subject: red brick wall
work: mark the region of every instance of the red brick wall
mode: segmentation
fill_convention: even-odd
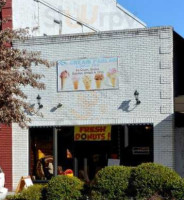
[[[3,7],[1,15],[2,19],[8,19],[8,22],[2,24],[1,28],[3,29],[8,28],[12,28],[12,0],[7,0],[7,2],[5,6]]]
[[[7,187],[11,192],[12,188],[12,128],[4,125],[0,125],[0,165],[3,170],[5,174],[5,182],[6,180],[5,187]]]
[[[0,165],[2,168],[5,174],[5,188],[6,186],[9,190],[10,192],[12,189],[12,127],[9,127],[4,125],[0,125]],[[1,12],[1,19],[8,19],[8,22],[4,23],[1,25],[1,29],[10,28],[12,28],[12,0],[7,0],[7,2],[5,6],[3,8]]]

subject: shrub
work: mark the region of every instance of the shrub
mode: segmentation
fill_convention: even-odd
[[[57,176],[55,177],[54,177],[48,182],[47,197],[48,200],[75,200],[79,199],[82,195],[81,196],[81,191],[83,188],[83,182],[82,182],[76,177],[61,176]]]
[[[8,195],[6,196],[6,200],[22,200],[20,196],[20,194],[16,194],[14,195]]]
[[[42,191],[44,190],[45,186],[41,185],[34,184],[36,185],[31,186],[26,189],[24,189],[21,193],[13,195],[10,195],[5,198],[8,200],[42,200]]]
[[[92,186],[92,192],[91,190],[92,198],[94,200],[106,200],[104,199],[113,200],[120,200],[125,199],[128,192],[129,184],[129,180],[131,172],[131,168],[130,167],[118,166],[109,166],[111,167],[106,167],[99,171],[96,176],[94,182]]]
[[[156,194],[160,195],[166,199],[177,199],[177,200],[182,198],[184,194],[184,183],[182,179],[176,172],[171,169],[161,165],[153,163],[145,163],[140,165],[132,170],[132,185],[134,189],[136,192],[136,199],[148,199]]]
[[[27,188],[28,189],[23,189],[23,191],[21,193],[13,195],[10,195],[5,198],[8,200],[42,200],[42,193],[45,187],[44,185],[35,185],[37,184],[33,185]]]
[[[36,184],[32,186],[31,186],[26,189],[23,190],[20,194],[21,198],[27,200],[41,200],[42,198],[42,191],[45,186]]]

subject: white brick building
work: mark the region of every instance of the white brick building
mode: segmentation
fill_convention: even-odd
[[[142,28],[146,27],[145,23],[143,22],[125,9],[114,0],[69,0],[71,1],[65,0],[6,0],[6,5],[2,9],[0,15],[0,19],[9,19],[7,23],[2,23],[0,29],[3,30],[7,28],[16,29],[29,27],[31,37],[32,36],[39,36],[56,35],[78,33],[90,33],[113,30],[124,29]],[[12,175],[17,172],[12,167],[13,155],[14,149],[12,149],[12,142],[17,140],[20,136],[13,138],[12,133],[13,130],[11,126],[2,125],[0,129],[0,144],[1,148],[0,153],[0,165],[3,169],[6,175],[6,187],[10,190],[12,190],[12,183],[15,187],[16,181],[14,176]],[[19,168],[23,167],[23,171],[28,168],[23,165]],[[17,146],[21,143],[17,142]],[[14,178],[14,183],[11,182]]]
[[[154,162],[159,163],[177,170],[180,174],[184,173],[183,165],[179,159],[183,159],[182,155],[183,149],[183,129],[177,128],[178,132],[175,132],[174,116],[174,96],[182,95],[178,85],[179,80],[178,75],[182,60],[181,55],[176,54],[184,41],[175,33],[171,27],[160,27],[156,28],[113,31],[90,34],[78,34],[70,35],[32,38],[24,43],[15,42],[14,46],[20,48],[24,48],[35,51],[40,51],[43,58],[62,63],[77,63],[85,68],[85,63],[93,61],[99,63],[95,65],[101,73],[107,67],[111,65],[117,69],[117,77],[116,87],[97,89],[77,91],[68,87],[66,91],[59,91],[60,77],[59,66],[55,66],[47,70],[41,66],[34,70],[39,73],[44,73],[45,77],[43,80],[46,86],[46,90],[40,91],[27,87],[23,89],[28,96],[28,101],[37,108],[37,96],[40,95],[43,108],[37,110],[43,113],[44,117],[31,116],[32,120],[29,130],[19,128],[15,123],[12,128],[13,134],[13,188],[15,188],[21,176],[29,174],[37,179],[47,179],[44,177],[38,177],[36,169],[36,165],[39,149],[46,155],[52,154],[54,158],[54,173],[57,174],[57,166],[61,165],[64,169],[69,167],[73,169],[76,175],[79,175],[81,165],[87,172],[87,167],[93,159],[88,156],[98,155],[99,160],[103,158],[101,166],[108,165],[109,158],[116,158],[120,159],[120,164],[129,165],[136,165],[142,162]],[[97,140],[81,142],[75,140],[74,127],[84,126],[83,125],[93,126],[91,125],[111,126],[111,138],[105,142]],[[180,148],[177,149],[177,158],[175,155],[175,138],[180,137]],[[137,103],[133,93],[137,90],[139,93],[139,99],[142,103]],[[79,87],[83,87],[84,81],[81,80]],[[105,80],[109,81],[110,76],[103,80],[105,85]],[[71,70],[68,66],[67,71]],[[111,63],[106,65],[107,61]],[[62,104],[62,107],[57,105]]]
[[[12,0],[12,11],[13,29],[29,27],[32,31],[30,33],[35,36],[52,35],[67,34],[87,32],[94,32],[112,30],[126,29],[131,28],[143,28],[146,26],[145,23],[140,20],[117,3],[116,0],[69,0],[28,0],[24,1],[20,0]]]

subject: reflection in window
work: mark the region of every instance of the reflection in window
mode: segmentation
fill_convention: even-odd
[[[57,156],[58,162],[58,174],[62,174],[63,173],[67,170],[69,170],[69,169],[73,171],[74,169],[73,163],[74,163],[74,128],[72,127],[63,127],[58,130],[58,147],[57,152],[58,158]]]
[[[53,134],[52,128],[31,128],[30,131],[30,174],[33,180],[50,180],[54,173],[53,158]]]
[[[56,136],[55,147],[53,145],[53,128],[30,128],[30,174],[34,180],[49,180],[54,174],[54,167],[56,167],[55,170],[58,175],[74,174],[84,181],[88,183],[93,180],[97,172],[105,166],[115,165],[136,166],[141,163],[146,162],[153,162],[153,125],[134,125],[125,127],[125,126],[118,125],[111,127],[111,137],[107,140],[75,140],[74,134],[75,130],[75,127],[61,127],[57,129]],[[53,165],[53,149],[55,148],[55,159],[57,166]]]

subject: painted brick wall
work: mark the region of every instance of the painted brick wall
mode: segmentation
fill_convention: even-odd
[[[22,129],[16,124],[12,124],[12,137],[13,145],[12,149],[13,153],[13,170],[12,168],[13,176],[13,190],[15,190],[18,184],[20,179],[22,176],[26,176],[29,174],[28,169],[28,148],[29,144],[28,139],[28,133],[27,129]]]
[[[42,98],[41,102],[45,108],[41,110],[44,116],[43,118],[32,116],[32,122],[31,126],[54,126],[96,124],[136,124],[153,123],[154,127],[154,162],[161,163],[171,168],[175,168],[174,155],[173,100],[173,30],[169,27],[160,27],[156,28],[128,30],[111,32],[102,32],[97,34],[73,35],[68,35],[60,37],[43,37],[33,38],[23,44],[15,43],[16,47],[40,51],[42,52],[42,57],[52,61],[63,60],[68,60],[84,58],[114,57],[118,56],[119,60],[118,66],[119,74],[119,90],[113,90],[90,91],[76,92],[57,92],[57,67],[46,69],[41,66],[33,70],[39,73],[44,73],[45,77],[43,80],[46,85],[46,90],[42,91],[34,90],[29,87],[23,89],[29,96],[28,101],[32,104],[37,103],[36,98],[39,93]],[[25,161],[28,159],[28,140],[27,133],[16,128],[13,128],[13,160],[14,181],[14,186],[22,174],[27,173],[28,165]],[[134,91],[139,90],[141,103],[139,106],[135,107]],[[124,109],[121,105],[126,101],[130,101],[128,110]],[[53,112],[52,110],[59,102],[64,105]],[[18,156],[19,164],[15,163]],[[166,68],[166,63],[171,63]],[[20,143],[25,144],[21,147]]]
[[[2,19],[8,19],[8,20],[7,22],[2,24],[2,29],[8,28],[12,28],[12,0],[7,0],[6,4],[2,9]]]
[[[6,177],[5,182],[6,180],[5,187],[7,187],[10,191],[12,188],[12,128],[4,125],[0,125],[0,165],[2,168],[4,172]]]

